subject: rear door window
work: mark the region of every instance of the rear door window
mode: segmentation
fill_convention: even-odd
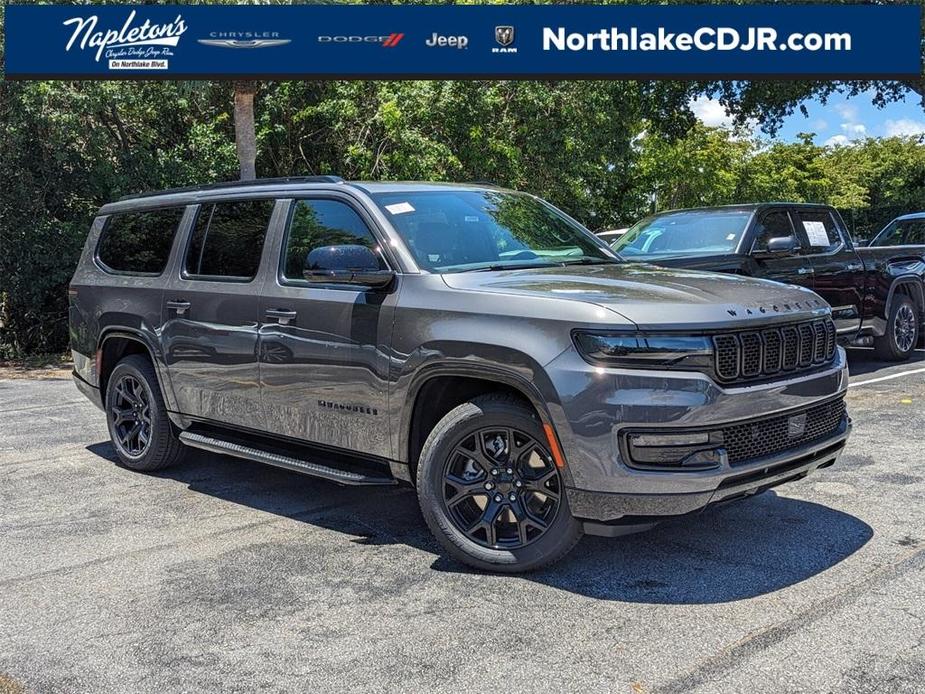
[[[109,217],[101,234],[97,254],[98,259],[106,269],[112,272],[126,274],[160,275],[166,268],[174,239],[184,212],[184,207],[114,214]]]
[[[834,251],[842,245],[842,237],[830,212],[823,210],[798,210],[796,214],[796,223],[801,227],[810,249],[810,253],[822,253]]]
[[[275,204],[273,200],[248,200],[207,204],[202,205],[188,247],[185,264],[186,274],[191,277],[218,278],[236,281],[250,281],[256,276],[270,218]]]

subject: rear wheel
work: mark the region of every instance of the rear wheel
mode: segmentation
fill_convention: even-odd
[[[106,410],[109,433],[119,459],[125,467],[139,471],[156,471],[179,461],[185,449],[177,437],[170,423],[153,366],[143,355],[130,355],[118,363],[109,377],[106,395]]]
[[[874,344],[876,356],[880,359],[891,361],[900,361],[908,359],[914,350],[918,342],[920,329],[919,321],[915,305],[909,297],[900,294],[893,301],[891,306],[885,334],[875,339]]]
[[[479,569],[506,572],[528,571],[558,560],[572,548],[581,536],[581,525],[570,514],[561,473],[551,456],[543,429],[535,413],[523,403],[508,396],[488,394],[452,410],[438,423],[424,444],[417,472],[417,490],[423,514],[432,532],[454,558]]]

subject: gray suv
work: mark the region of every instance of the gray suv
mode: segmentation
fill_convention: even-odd
[[[829,307],[812,291],[761,280],[621,262],[606,244],[568,216],[534,196],[485,185],[345,182],[330,175],[178,189],[124,198],[99,210],[69,290],[74,377],[79,389],[105,412],[114,448],[125,467],[149,472],[177,462],[189,447],[238,456],[351,485],[413,484],[429,528],[453,557],[481,569],[522,572],[563,557],[584,533],[614,536],[773,487],[835,463],[851,429],[844,402],[847,374],[844,351],[838,347]]]

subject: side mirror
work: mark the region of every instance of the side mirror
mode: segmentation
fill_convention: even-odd
[[[785,237],[775,237],[768,240],[766,249],[761,250],[757,255],[760,257],[773,257],[790,254],[799,248],[798,244],[794,236],[790,235]]]
[[[387,286],[394,277],[393,271],[380,269],[379,260],[372,250],[362,245],[336,245],[316,248],[309,252],[304,262],[303,277],[310,283],[328,283],[362,285],[368,287],[379,288]]]

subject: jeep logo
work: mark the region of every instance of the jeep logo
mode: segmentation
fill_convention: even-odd
[[[430,39],[426,40],[425,43],[428,47],[447,47],[459,49],[466,49],[468,46],[468,36],[444,36],[434,32]]]

